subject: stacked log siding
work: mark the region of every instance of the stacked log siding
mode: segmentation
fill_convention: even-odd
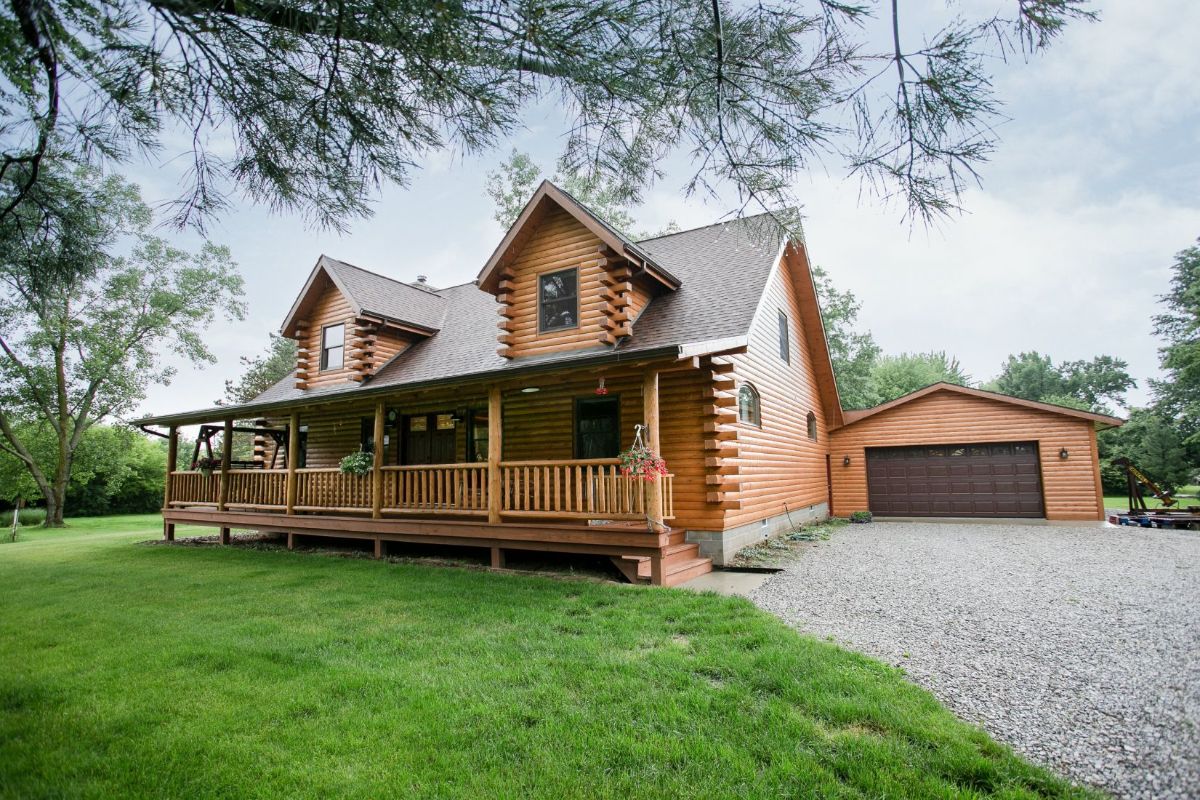
[[[804,327],[812,321],[804,320],[788,260],[781,259],[767,286],[751,330],[747,352],[732,359],[735,366],[734,396],[743,383],[752,383],[761,398],[761,426],[737,422],[738,472],[731,480],[737,482],[736,497],[741,507],[726,511],[725,528],[735,527],[785,513],[785,503],[790,510],[815,505],[827,501],[826,456],[828,449],[828,427],[813,366],[815,358]],[[782,311],[787,317],[791,363],[785,363],[780,355],[778,313]],[[811,411],[817,419],[817,437],[815,441],[808,436],[807,417]]]

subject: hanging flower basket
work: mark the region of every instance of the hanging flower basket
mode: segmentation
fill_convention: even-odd
[[[342,473],[362,476],[367,474],[372,471],[374,458],[372,453],[360,450],[343,458],[339,464],[339,468]]]
[[[657,481],[660,477],[668,474],[668,469],[665,461],[646,447],[636,444],[620,454],[621,470],[623,475],[650,482]]]
[[[220,468],[221,460],[219,457],[200,457],[195,464],[195,468],[199,470],[204,477],[211,477],[213,471]]]

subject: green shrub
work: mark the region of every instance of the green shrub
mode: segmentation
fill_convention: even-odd
[[[871,511],[856,511],[851,513],[849,518],[852,523],[868,523],[872,521],[873,517]]]
[[[20,525],[24,527],[37,526],[43,524],[46,516],[45,508],[23,508],[18,514],[18,520]],[[4,510],[0,510],[0,533],[11,528],[13,510],[9,508]]]

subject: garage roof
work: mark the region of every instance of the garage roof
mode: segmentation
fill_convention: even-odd
[[[1048,403],[1027,400],[1000,393],[967,387],[940,381],[893,400],[867,409],[843,411],[844,423],[842,427],[847,427],[863,419],[938,392],[951,392],[981,398],[1092,421],[1098,430],[1122,425],[1125,421],[1120,418]]]

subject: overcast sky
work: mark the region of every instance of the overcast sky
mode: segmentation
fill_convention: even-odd
[[[909,230],[901,211],[860,195],[859,185],[832,162],[802,182],[806,237],[812,258],[862,301],[861,321],[887,352],[945,350],[957,357],[977,382],[994,376],[1006,354],[1035,349],[1062,361],[1108,354],[1127,360],[1140,385],[1132,400],[1146,400],[1146,379],[1157,374],[1157,346],[1149,321],[1167,284],[1173,255],[1200,237],[1200,4],[1183,0],[1097,3],[1103,18],[1096,24],[1074,24],[1053,48],[1028,64],[998,65],[996,85],[1007,116],[998,151],[982,171],[985,184],[964,197],[966,212],[929,230]],[[276,216],[249,203],[224,216],[209,235],[230,247],[246,278],[248,317],[238,324],[216,323],[209,338],[219,363],[200,370],[183,362],[171,387],[153,387],[141,410],[157,413],[196,408],[221,397],[224,381],[239,374],[238,357],[262,351],[321,252],[405,281],[424,273],[435,286],[471,281],[502,236],[484,191],[485,176],[515,145],[550,167],[558,151],[559,122],[554,108],[532,110],[526,131],[497,151],[470,161],[446,154],[430,161],[408,189],[385,188],[372,219],[356,222],[344,236],[308,229],[299,218]],[[730,210],[730,203],[685,200],[679,192],[685,170],[672,168],[638,213],[642,228],[654,230],[672,219],[686,228],[710,223]],[[131,169],[151,201],[175,197],[179,166],[186,158]]]

